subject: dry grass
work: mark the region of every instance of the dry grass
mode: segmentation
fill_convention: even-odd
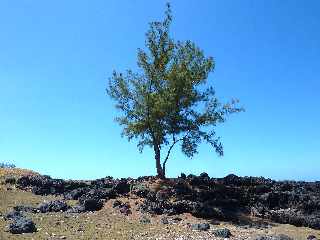
[[[16,168],[0,168],[0,183],[3,182],[6,177],[11,177],[18,178],[23,176],[34,175],[38,175],[40,174],[31,170]]]

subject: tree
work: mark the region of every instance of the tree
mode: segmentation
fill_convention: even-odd
[[[114,71],[106,90],[109,96],[116,101],[116,107],[122,111],[123,115],[115,119],[123,128],[122,135],[128,137],[129,141],[135,137],[138,141],[138,147],[141,153],[145,145],[153,148],[155,157],[157,176],[165,179],[166,165],[173,147],[180,143],[182,152],[188,157],[193,157],[197,152],[198,145],[203,141],[210,144],[220,156],[224,154],[220,138],[216,136],[215,128],[217,124],[225,122],[228,114],[239,112],[244,109],[237,107],[238,99],[222,105],[216,96],[213,86],[205,87],[209,75],[214,69],[215,63],[212,57],[205,57],[203,51],[190,41],[183,42],[179,41],[175,42],[169,35],[169,30],[172,19],[171,7],[168,3],[165,13],[165,18],[163,22],[150,22],[150,28],[146,34],[146,40],[145,45],[147,50],[138,49],[138,59],[137,63],[141,71],[137,73],[129,70],[124,74]],[[161,154],[165,149],[165,155],[161,162]]]

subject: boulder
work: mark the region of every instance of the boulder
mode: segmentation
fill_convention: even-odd
[[[120,213],[125,214],[123,215],[128,215],[132,213],[130,207],[130,205],[126,203],[127,204],[123,204],[122,207],[121,205],[119,209]]]
[[[150,189],[149,189],[144,185],[139,183],[134,185],[133,185],[131,190],[131,194],[132,193],[138,196],[139,197],[143,198],[147,198],[148,194],[150,193]]]
[[[41,213],[54,212],[64,211],[68,210],[69,206],[63,201],[57,200],[53,200],[55,201],[45,202],[38,205],[38,209]]]
[[[160,223],[165,225],[168,224],[169,224],[169,222],[167,218],[165,217],[163,217],[160,219]]]
[[[307,238],[307,240],[317,240],[317,237],[313,235],[308,235]]]
[[[79,198],[79,202],[82,204],[88,199],[94,199],[98,201],[101,200],[106,199],[110,199],[115,197],[115,194],[113,190],[111,189],[91,189],[91,190],[85,193]]]
[[[186,174],[182,173],[180,174],[180,178],[185,180],[186,178]]]
[[[210,180],[210,179],[209,175],[205,172],[204,172],[199,175],[200,180],[201,178],[203,182],[209,182]]]
[[[15,210],[21,212],[23,212],[36,213],[38,209],[34,207],[30,206],[20,205],[18,205],[12,208]]]
[[[256,240],[292,240],[294,239],[286,235],[282,234],[278,235],[273,235],[259,236],[254,239]]]
[[[4,219],[7,220],[14,220],[24,217],[20,211],[12,210],[14,211],[11,211],[4,215]]]
[[[207,203],[196,203],[193,208],[191,212],[193,216],[201,218],[208,219],[215,218],[219,220],[230,220],[230,216],[224,213],[223,209],[219,207],[215,207],[211,206]]]
[[[88,199],[84,200],[82,204],[86,212],[87,211],[97,211],[101,209],[102,209],[103,205],[103,202],[101,200],[93,199]]]
[[[145,224],[150,224],[151,222],[151,220],[145,216],[142,216],[140,219],[140,223]]]
[[[239,185],[241,182],[241,178],[237,176],[234,174],[231,174],[227,175],[227,176],[223,178],[223,183],[227,185]]]
[[[113,208],[117,208],[121,206],[122,205],[124,204],[119,200],[115,200],[113,203]]]
[[[227,238],[228,238],[232,235],[230,230],[226,228],[221,228],[223,229],[217,229],[213,231],[213,233],[216,237]]]
[[[70,200],[77,200],[83,195],[88,192],[89,192],[89,189],[87,188],[77,188],[79,189],[74,189],[65,193],[64,196],[65,199]]]
[[[182,201],[177,201],[172,203],[170,210],[168,211],[167,212],[168,215],[176,215],[184,213],[191,213],[194,208],[195,203],[187,200],[180,200]]]
[[[77,205],[75,206],[74,206],[66,211],[69,213],[82,213],[86,211],[85,207],[82,205]]]
[[[171,194],[170,195],[170,190],[166,189],[162,190],[159,190],[156,194],[156,200],[159,201],[165,201],[169,199]]]
[[[36,227],[34,223],[31,219],[27,219],[27,218],[22,217],[14,220],[9,226],[9,232],[15,234],[30,233],[35,232],[37,231]]]
[[[165,201],[159,202],[160,201],[155,201],[145,200],[139,207],[139,209],[143,212],[147,212],[147,213],[160,215],[164,213],[168,213],[168,210],[169,212],[171,208],[172,210],[172,206],[169,202]]]
[[[130,183],[129,185],[125,179],[122,179],[120,180],[116,183],[115,184],[113,188],[112,189],[118,194],[123,195],[121,194],[126,194],[130,192]]]
[[[210,225],[207,223],[199,223],[195,224],[192,224],[191,227],[192,230],[204,231],[208,231],[206,230],[210,229]]]
[[[132,213],[130,208],[132,207],[128,204],[130,203],[122,203],[121,201],[117,200],[113,202],[113,208],[115,208],[119,209],[120,213],[125,214],[123,215],[128,215]]]

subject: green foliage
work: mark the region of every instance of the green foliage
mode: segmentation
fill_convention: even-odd
[[[225,122],[228,114],[239,112],[244,109],[236,107],[238,101],[234,100],[226,104],[221,104],[217,98],[213,86],[205,87],[209,75],[214,69],[215,63],[212,57],[206,57],[201,49],[190,41],[183,42],[179,41],[175,42],[169,35],[169,31],[172,20],[170,5],[168,3],[164,22],[150,22],[150,28],[146,35],[145,45],[147,50],[138,49],[138,65],[141,71],[136,73],[129,70],[124,74],[114,71],[107,88],[108,95],[116,101],[116,106],[124,114],[116,119],[123,128],[123,134],[130,140],[134,138],[138,139],[138,147],[141,152],[146,145],[154,148],[156,161],[160,161],[160,150],[166,144],[169,149],[163,160],[163,173],[171,150],[177,143],[181,143],[181,151],[190,158],[196,154],[198,145],[203,141],[210,144],[219,155],[223,155],[223,147],[214,129],[217,124]]]
[[[0,168],[16,168],[16,167],[13,163],[5,162],[0,162]]]

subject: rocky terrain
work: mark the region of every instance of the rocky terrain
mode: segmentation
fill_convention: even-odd
[[[314,240],[320,237],[320,182],[299,182],[287,181],[279,182],[264,178],[250,177],[238,177],[234,175],[229,175],[224,178],[210,178],[205,172],[198,176],[181,174],[179,178],[163,180],[152,177],[141,177],[137,179],[115,179],[108,177],[91,181],[80,181],[56,179],[30,172],[25,174],[16,175],[9,173],[1,176],[2,182],[0,193],[0,227],[3,229],[0,234],[0,239],[182,239],[222,239],[226,238],[235,239],[305,239]]]

